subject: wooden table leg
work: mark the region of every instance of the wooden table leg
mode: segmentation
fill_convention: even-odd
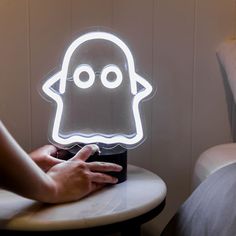
[[[121,232],[121,236],[133,236],[133,235],[137,236],[141,236],[141,226],[139,225],[130,227],[127,228],[122,230]]]

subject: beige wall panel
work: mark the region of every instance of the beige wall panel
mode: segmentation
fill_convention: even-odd
[[[71,22],[72,38],[74,39],[79,34],[85,30],[89,29],[89,28],[93,29],[93,27],[100,26],[111,27],[112,17],[112,1],[110,0],[96,0],[98,1],[90,0],[72,0],[71,3],[71,10],[72,8],[71,15]]]
[[[201,152],[208,148],[217,144],[222,144],[231,140],[230,129],[230,125],[228,117],[227,106],[224,87],[223,84],[223,79],[216,56],[216,49],[222,41],[233,36],[234,31],[233,27],[234,15],[235,1],[231,0],[224,1],[218,0],[198,0],[196,4],[196,35],[195,62],[194,85],[194,89],[193,94],[194,98],[193,111],[193,150],[192,159],[193,165]]]
[[[5,124],[9,130],[24,149],[28,150],[30,146],[30,98],[29,96],[30,92],[28,70],[28,14],[27,1],[25,0],[20,1],[14,0],[1,0],[0,5],[0,33],[1,37],[0,42],[0,98],[0,118]]]
[[[141,1],[129,0],[131,1],[120,0],[122,1],[114,1],[113,10],[113,27],[115,31],[120,32],[120,35],[130,48],[131,51],[134,57],[135,65],[136,72],[148,80],[151,84],[155,83],[155,79],[152,74],[153,65],[152,61],[153,53],[152,54],[153,44],[152,32],[153,28],[153,0]],[[152,128],[151,115],[151,103],[154,102],[157,97],[153,97],[152,100],[143,102],[140,106],[141,113],[145,116],[145,131],[147,138],[144,142],[135,149],[129,150],[128,159],[129,163],[135,164],[139,166],[145,167],[150,169],[151,151],[151,132]]]
[[[194,0],[180,0],[176,1],[162,0],[157,0],[155,8],[154,39],[154,76],[157,80],[158,90],[158,94],[152,107],[152,170],[161,176],[167,184],[168,188],[167,204],[165,210],[157,220],[152,223],[149,228],[152,232],[158,232],[157,226],[161,228],[187,196],[189,192],[190,178],[191,144],[191,126],[192,104],[192,82],[193,60],[193,52]]]
[[[49,126],[49,120],[52,114],[54,115],[53,108],[50,103],[41,97],[38,91],[41,87],[43,80],[47,78],[48,75],[52,75],[52,72],[57,72],[60,68],[65,51],[69,45],[70,37],[70,18],[71,8],[68,0],[45,0],[41,1],[35,0],[30,0],[30,30],[31,64],[31,79],[32,113],[32,147],[36,147],[44,144],[48,142],[47,138]]]

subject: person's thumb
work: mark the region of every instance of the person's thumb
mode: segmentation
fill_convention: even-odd
[[[46,172],[51,168],[56,165],[61,163],[65,161],[64,160],[58,159],[49,155],[47,155],[47,156],[42,162],[41,160],[41,164],[38,165]]]
[[[50,155],[49,154],[47,161],[53,165],[61,163],[65,161],[66,160],[59,159],[54,157]]]

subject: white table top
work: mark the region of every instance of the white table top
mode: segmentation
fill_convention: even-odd
[[[77,229],[87,228],[115,223],[130,219],[148,212],[159,205],[166,198],[166,186],[162,179],[151,172],[139,167],[128,165],[128,178],[125,182],[112,186],[107,187],[79,201],[75,202],[57,205],[42,204],[19,196],[4,190],[0,190],[0,229],[25,230],[44,230]]]

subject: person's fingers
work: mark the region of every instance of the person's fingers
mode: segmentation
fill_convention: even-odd
[[[80,150],[74,157],[69,160],[72,161],[76,161],[80,160],[85,161],[89,158],[89,156],[93,155],[95,152],[99,152],[99,147],[97,145],[93,144],[89,145],[84,146],[81,150],[80,148]]]
[[[96,172],[111,172],[109,171],[120,172],[122,170],[122,166],[116,164],[104,162],[89,162],[91,163],[87,163],[87,167],[91,170],[89,171]]]
[[[55,146],[51,145],[46,145],[42,148],[44,148],[48,155],[53,155],[54,157],[55,153],[56,155],[57,149]]]
[[[103,173],[99,173],[91,172],[91,181],[95,183],[109,183],[114,184],[118,182],[118,179],[109,175]]]

